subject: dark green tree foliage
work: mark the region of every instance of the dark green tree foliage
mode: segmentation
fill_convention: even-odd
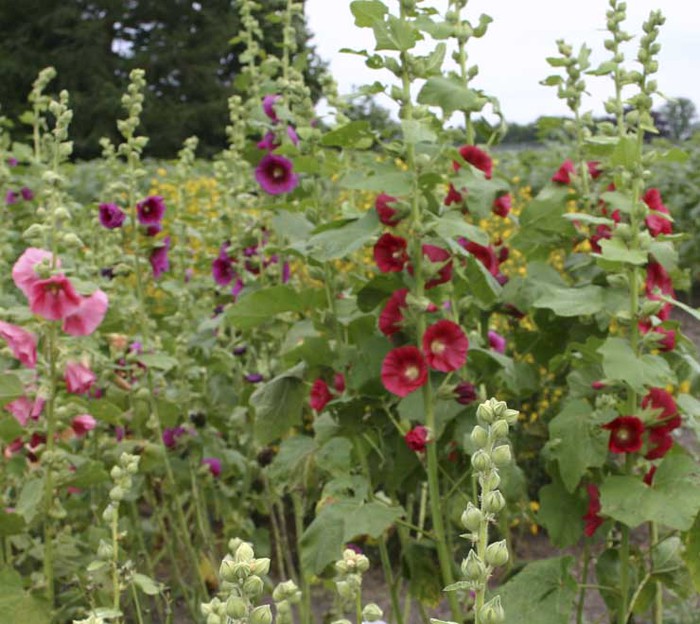
[[[136,66],[145,68],[150,91],[144,107],[144,132],[150,136],[148,155],[173,158],[186,136],[197,134],[201,141],[200,154],[212,154],[225,146],[224,130],[227,119],[227,100],[234,90],[234,81],[239,71],[240,44],[232,45],[229,41],[239,33],[240,22],[235,0],[77,0],[27,0],[23,2],[0,2],[0,22],[3,26],[3,36],[0,40],[0,101],[7,116],[16,119],[28,108],[26,97],[39,70],[48,65],[54,65],[59,73],[54,88],[69,90],[75,114],[72,131],[78,158],[88,158],[99,154],[98,140],[102,136],[116,137],[116,120],[120,114],[120,95],[125,88],[129,71]],[[276,54],[281,38],[281,26],[265,18],[285,6],[281,0],[266,0],[264,11],[259,17],[264,33],[263,50]],[[308,44],[309,35],[304,23],[298,23],[299,61],[307,61],[307,73],[315,94],[319,93],[317,75],[324,67]],[[18,127],[14,138],[23,138]]]

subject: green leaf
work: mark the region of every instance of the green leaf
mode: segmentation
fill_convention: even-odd
[[[161,593],[162,585],[144,574],[139,573],[135,573],[132,577],[134,584],[145,594],[149,596],[155,596]]]
[[[375,171],[360,170],[348,171],[340,181],[339,184],[344,188],[352,190],[361,190],[379,192],[384,192],[389,194],[398,196],[406,193],[411,188],[411,178],[408,172],[397,171],[384,168],[379,168]]]
[[[526,623],[549,624],[569,624],[571,614],[577,589],[577,585],[570,572],[573,558],[568,556],[543,560],[528,564],[524,569],[499,589],[505,613],[505,624],[522,624]]]
[[[316,449],[316,445],[313,439],[307,436],[303,436],[299,435],[288,438],[283,441],[278,452],[273,461],[266,470],[270,477],[271,481],[277,485],[283,486],[298,481],[297,477],[303,472],[304,465],[311,457]]]
[[[609,337],[597,351],[603,356],[603,370],[607,379],[618,381],[628,384],[635,391],[644,395],[646,387],[662,387],[674,382],[674,376],[666,360],[660,357],[647,354],[638,356],[632,349],[630,345],[626,340],[616,337]]]
[[[544,292],[534,301],[533,306],[537,308],[545,308],[550,309],[559,316],[566,317],[573,317],[596,314],[605,308],[604,295],[605,289],[599,286],[589,285],[577,288],[565,288],[549,285],[543,285]]]
[[[86,405],[86,409],[89,409],[89,413],[98,420],[104,422],[114,425],[120,425],[122,421],[123,410],[113,403],[105,399],[100,399],[96,400],[92,400]]]
[[[615,237],[610,239],[603,239],[598,243],[601,248],[600,258],[610,262],[618,262],[640,266],[645,265],[648,261],[648,252],[640,249],[633,249],[626,245],[624,241],[619,237]]]
[[[586,504],[580,497],[567,491],[560,480],[556,479],[554,482],[541,488],[539,492],[540,508],[537,515],[537,521],[546,529],[552,543],[559,548],[565,548],[576,544],[583,534],[584,524],[582,518],[586,511]]]
[[[470,254],[468,254],[463,270],[466,279],[468,288],[480,304],[485,309],[489,309],[499,300],[502,288],[493,276],[477,258]]]
[[[641,159],[640,149],[636,137],[628,136],[619,139],[613,152],[611,162],[612,166],[621,166],[627,169],[632,169]]]
[[[481,229],[476,226],[465,221],[464,217],[460,211],[449,211],[438,218],[434,218],[429,227],[446,241],[452,240],[456,237],[463,236],[469,240],[485,246],[490,243],[488,235]]]
[[[344,257],[362,247],[379,231],[379,222],[376,211],[372,210],[359,219],[347,223],[337,228],[326,230],[312,236],[308,245],[313,248],[311,255],[319,261],[326,261]]]
[[[256,440],[261,444],[267,444],[281,437],[292,427],[301,424],[302,413],[306,391],[302,380],[302,376],[305,366],[301,364],[274,378],[257,389],[250,397],[250,404],[255,410],[255,416],[254,431]]]
[[[369,312],[373,310],[380,304],[386,301],[391,294],[404,286],[401,276],[395,273],[377,275],[367,282],[364,285],[357,293],[357,305],[361,312]]]
[[[45,601],[34,596],[23,589],[22,579],[20,575],[10,568],[1,568],[0,573],[0,612],[2,621],[10,623],[35,624],[51,624],[51,608]]]
[[[0,439],[7,443],[11,442],[23,435],[24,429],[18,422],[13,415],[12,415],[4,411],[0,413]]]
[[[10,513],[0,510],[0,537],[2,537],[19,534],[25,530],[26,524],[24,517],[17,513]]]
[[[322,145],[329,146],[360,149],[369,149],[374,141],[374,136],[368,121],[352,121],[352,122],[333,130],[325,134],[322,139]]]
[[[574,492],[581,478],[589,467],[598,467],[604,464],[608,454],[606,433],[592,418],[592,409],[586,400],[578,399],[564,403],[562,411],[552,420],[549,427],[550,433],[550,445],[553,455],[557,461],[563,484],[569,492]]]
[[[430,106],[439,106],[447,116],[455,111],[476,112],[481,111],[488,100],[477,92],[465,86],[464,81],[455,76],[449,77],[440,76],[430,78],[426,81],[418,95],[418,103]]]
[[[700,515],[697,515],[692,526],[689,530],[683,537],[685,549],[682,555],[689,572],[696,591],[700,592]]]
[[[262,324],[277,314],[285,312],[301,312],[306,308],[305,303],[293,287],[285,285],[279,285],[256,291],[240,299],[226,311],[226,319],[235,327],[242,329],[249,329]]]
[[[401,123],[404,139],[407,144],[429,143],[436,142],[437,136],[430,126],[428,122],[421,120],[412,120],[402,120]]]
[[[20,493],[16,506],[16,512],[22,515],[29,525],[39,512],[44,512],[41,506],[44,496],[44,477],[25,481]]]
[[[0,406],[4,405],[20,397],[24,394],[24,388],[22,383],[16,375],[8,373],[0,376]]]
[[[178,365],[178,360],[170,356],[162,354],[145,354],[140,356],[139,357],[139,362],[149,368],[160,370],[166,372],[174,368]]]
[[[356,0],[350,3],[351,12],[355,18],[355,24],[359,27],[371,27],[378,22],[383,22],[384,16],[388,11],[387,7],[379,0]]]
[[[387,50],[404,51],[411,50],[422,37],[421,33],[409,22],[403,20],[390,14],[386,22],[380,21],[375,21],[372,25],[376,42],[375,51]]]
[[[110,477],[102,463],[98,461],[88,460],[77,468],[68,481],[69,484],[75,487],[82,488],[88,487],[109,481]]]
[[[690,315],[696,320],[700,321],[700,310],[693,308],[682,302],[674,298],[668,297],[661,294],[660,299],[675,306],[684,311]]]

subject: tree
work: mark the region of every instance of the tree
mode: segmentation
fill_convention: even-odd
[[[682,141],[687,139],[692,135],[693,131],[694,122],[697,117],[697,111],[693,102],[687,98],[680,97],[666,102],[659,112],[662,119],[665,123],[668,133],[668,137],[675,141]]]

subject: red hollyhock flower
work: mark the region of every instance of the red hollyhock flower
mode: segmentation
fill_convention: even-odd
[[[647,265],[646,286],[646,294],[651,297],[656,294],[657,288],[662,294],[675,297],[672,280],[664,267],[659,262],[651,262]]]
[[[404,238],[385,233],[379,239],[374,247],[374,257],[380,271],[384,273],[391,272],[401,272],[408,261],[407,246],[407,242]]]
[[[676,334],[675,330],[669,329],[665,329],[659,326],[655,327],[652,324],[649,320],[643,320],[638,323],[638,327],[641,333],[644,335],[650,332],[657,334],[657,347],[662,351],[666,352],[673,351],[676,346]]]
[[[510,212],[512,207],[512,198],[510,194],[505,194],[496,198],[493,203],[492,210],[493,213],[503,218],[506,218]]]
[[[551,181],[566,185],[570,184],[570,174],[574,173],[575,169],[575,166],[572,160],[566,159],[562,164],[555,174],[552,176]]]
[[[319,378],[314,381],[310,395],[310,405],[315,412],[320,412],[332,398],[329,388],[325,381]]]
[[[461,382],[455,387],[456,401],[463,405],[468,405],[477,400],[477,394],[476,387],[472,384],[468,382]]]
[[[425,452],[428,435],[428,431],[427,428],[421,425],[418,425],[405,434],[404,439],[408,447],[415,452]]]
[[[601,253],[600,241],[604,239],[610,239],[612,236],[612,229],[608,226],[604,224],[601,224],[596,227],[595,235],[594,233],[589,239],[592,251],[595,253]]]
[[[670,215],[669,211],[666,206],[662,203],[661,196],[657,188],[651,188],[645,194],[643,199],[652,212],[645,218],[645,222],[652,236],[656,237],[660,234],[672,234],[672,222],[660,215]]]
[[[463,197],[455,188],[453,184],[449,185],[448,193],[444,200],[444,205],[449,206],[455,203],[462,203]]]
[[[428,377],[428,369],[424,357],[416,346],[405,346],[394,349],[388,353],[383,362],[381,370],[381,378],[386,390],[403,398],[425,384]]]
[[[469,145],[465,145],[460,148],[459,152],[463,159],[480,171],[484,172],[486,179],[492,179],[493,162],[490,156],[486,152],[475,146]],[[457,171],[461,168],[461,164],[456,161],[453,161],[453,169]]]
[[[334,376],[334,381],[333,383],[335,391],[339,394],[341,394],[345,391],[346,385],[345,376],[341,373],[336,373]]]
[[[648,449],[645,458],[651,460],[663,458],[673,445],[673,437],[666,431],[662,429],[653,429],[649,431],[648,440]]]
[[[592,179],[596,179],[602,175],[602,171],[599,167],[600,163],[599,161],[588,161],[587,164],[589,174]]]
[[[640,419],[634,416],[621,416],[603,426],[603,428],[610,431],[609,450],[614,453],[631,453],[639,451],[642,447],[644,429],[644,425]]]
[[[671,394],[662,388],[651,388],[641,402],[642,408],[660,409],[662,411],[657,418],[662,422],[660,426],[653,428],[657,431],[664,431],[667,433],[681,426],[681,420],[676,403]]]
[[[656,470],[656,466],[652,466],[647,473],[643,476],[643,481],[647,486],[651,487],[653,482],[653,480]]]
[[[397,210],[388,205],[399,200],[395,197],[381,192],[377,197],[375,201],[375,208],[379,218],[380,222],[387,226],[394,227],[402,220]]]
[[[430,367],[441,372],[450,372],[461,368],[466,362],[469,343],[467,338],[460,326],[450,320],[441,320],[427,328],[422,340],[423,352]]]
[[[598,487],[594,484],[587,484],[587,491],[589,498],[589,504],[587,512],[583,517],[585,522],[584,529],[584,534],[588,537],[592,537],[598,528],[604,523],[604,519],[598,514],[601,510],[600,495]]]
[[[380,315],[378,324],[381,332],[388,337],[389,337],[401,330],[400,324],[403,320],[401,309],[407,306],[406,301],[408,290],[404,288],[394,292],[386,304]]]
[[[430,289],[451,280],[452,276],[453,267],[449,252],[442,248],[434,245],[424,244],[422,248],[423,257],[429,262],[437,264],[444,263],[436,275],[426,282],[425,288]],[[409,264],[408,269],[409,274],[414,275],[413,265]]]
[[[483,264],[482,265],[493,275],[496,276],[499,271],[499,263],[494,248],[491,246],[484,246],[472,241],[468,241],[465,237],[460,237],[457,242],[467,251]]]

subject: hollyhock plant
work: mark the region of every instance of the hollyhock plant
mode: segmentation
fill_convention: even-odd
[[[467,338],[460,326],[451,321],[443,319],[428,327],[424,334],[422,343],[424,355],[429,366],[434,369],[443,372],[450,372],[461,368],[466,362],[469,343]]]
[[[82,414],[72,419],[71,423],[71,427],[76,436],[81,437],[85,435],[96,427],[97,422],[94,417],[89,414]]]
[[[32,201],[34,198],[34,192],[29,188],[25,186],[20,189],[20,194],[23,200],[26,201]]]
[[[642,448],[643,442],[644,425],[642,421],[635,416],[620,416],[612,421],[604,425],[603,428],[610,431],[609,450],[614,453],[633,453],[637,452]]]
[[[13,266],[12,275],[15,285],[28,297],[33,285],[41,279],[36,272],[37,265],[46,264],[47,268],[52,263],[53,255],[51,252],[41,249],[35,248],[27,248]],[[55,268],[60,268],[61,264],[60,259],[56,258],[55,263]]]
[[[255,178],[265,192],[271,195],[277,195],[291,192],[299,185],[299,176],[293,172],[293,164],[285,157],[273,154],[267,154],[262,158],[255,171]]]
[[[233,268],[233,263],[230,257],[226,253],[222,251],[218,257],[212,262],[212,274],[216,283],[221,286],[226,286],[232,282],[236,274]]]
[[[661,410],[661,413],[657,416],[657,420],[661,421],[660,426],[654,426],[655,431],[663,431],[667,433],[681,426],[681,418],[678,412],[678,408],[672,395],[663,388],[651,388],[647,394],[642,400],[641,405],[643,409],[652,409]]]
[[[588,537],[592,537],[600,526],[604,523],[604,519],[599,514],[602,508],[600,501],[600,493],[598,487],[594,484],[587,484],[587,491],[589,499],[589,503],[587,512],[583,517],[584,523],[584,534]]]
[[[158,195],[153,195],[137,203],[137,217],[140,224],[147,226],[160,225],[165,213],[166,209],[165,203],[163,197]]]
[[[258,149],[270,152],[276,149],[280,145],[276,141],[276,137],[274,133],[270,131],[265,134],[262,140],[260,140],[257,144]]]
[[[333,399],[327,384],[324,380],[319,378],[315,380],[312,386],[309,403],[312,409],[317,412],[321,412],[329,401]]]
[[[425,384],[428,378],[428,370],[426,362],[420,350],[414,346],[405,346],[396,348],[389,352],[384,359],[381,369],[381,378],[384,386],[388,391],[401,397],[405,397]]]
[[[69,335],[77,337],[91,335],[102,322],[109,306],[109,301],[107,295],[102,290],[98,289],[89,296],[82,296],[78,308],[68,315],[63,319],[62,330]]]
[[[162,274],[168,271],[170,267],[168,254],[171,240],[169,236],[163,240],[163,245],[155,248],[151,252],[149,259],[152,269],[154,279],[158,279]]]
[[[97,378],[95,374],[91,369],[84,365],[76,362],[67,362],[64,377],[64,379],[68,393],[83,395],[87,394]]]
[[[127,215],[114,203],[100,203],[98,209],[99,220],[102,226],[108,229],[114,229],[121,228]]]
[[[38,396],[33,400],[26,396],[22,396],[7,404],[4,408],[12,414],[21,426],[26,426],[29,420],[37,420],[41,414],[45,405],[45,400]]]
[[[511,195],[507,193],[499,196],[494,200],[492,208],[492,212],[497,215],[503,218],[506,218],[510,212],[512,208],[512,199]]]
[[[180,438],[190,433],[186,427],[180,426],[176,426],[178,427],[166,428],[163,430],[162,437],[163,444],[170,449],[175,448]]]
[[[390,206],[391,203],[399,201],[396,197],[384,193],[380,193],[375,200],[375,209],[381,223],[387,226],[392,227],[396,226],[402,220],[398,211]]]
[[[379,269],[382,273],[402,271],[408,261],[407,246],[407,241],[403,238],[385,232],[378,240],[374,247],[374,259]]]
[[[202,459],[201,465],[208,467],[210,473],[215,477],[220,477],[222,470],[222,463],[220,459],[213,457],[207,457]]]
[[[645,218],[645,222],[652,236],[656,237],[662,234],[670,235],[673,231],[672,222],[662,215],[670,215],[668,208],[663,204],[659,190],[655,188],[651,188],[645,194],[643,199],[651,211]]]
[[[0,338],[5,340],[13,355],[17,359],[25,366],[32,369],[36,367],[37,357],[37,347],[36,336],[20,327],[0,320]]]
[[[75,290],[71,282],[64,275],[60,274],[34,282],[28,294],[29,306],[32,312],[48,320],[61,320],[76,312],[82,303],[82,298]]]
[[[572,160],[566,159],[562,164],[554,175],[552,176],[551,180],[557,183],[566,185],[570,184],[571,180],[570,176],[575,170],[575,166]]]
[[[507,344],[506,339],[502,335],[492,330],[488,330],[488,339],[490,348],[497,352],[502,354],[505,353]]]
[[[390,337],[401,330],[401,324],[403,320],[403,316],[401,309],[407,307],[406,298],[407,300],[408,290],[404,288],[398,290],[393,293],[385,305],[379,317],[378,325],[380,330],[385,336]]]
[[[277,114],[274,107],[275,103],[282,97],[277,94],[271,94],[263,97],[262,106],[264,112],[267,117],[275,123],[279,121]]]
[[[421,425],[417,425],[405,434],[404,439],[409,449],[419,453],[426,451],[426,444],[428,440],[428,432],[427,428]]]
[[[468,163],[485,174],[486,179],[491,179],[493,170],[493,161],[487,152],[473,145],[465,145],[460,148],[459,152],[463,159]],[[456,172],[461,168],[461,164],[457,161],[453,161],[453,168]]]
[[[425,289],[431,289],[441,284],[449,282],[452,278],[453,266],[450,254],[448,251],[440,247],[428,244],[422,245],[422,252],[424,257],[428,262],[436,264],[442,264],[436,275],[427,281],[425,285]],[[413,274],[412,266],[409,264],[409,273]]]

